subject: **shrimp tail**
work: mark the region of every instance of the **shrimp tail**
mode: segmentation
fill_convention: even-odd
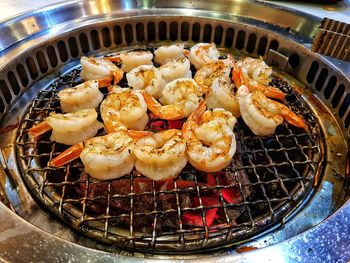
[[[44,121],[36,125],[29,129],[28,133],[31,137],[36,138],[45,133],[53,129],[52,128],[46,121]]]
[[[118,70],[113,72],[113,77],[108,77],[102,78],[97,80],[100,88],[106,87],[110,85],[114,79],[114,84],[116,84],[120,82],[123,77],[124,72],[122,70]]]
[[[206,110],[206,106],[205,101],[202,101],[198,106],[196,110],[190,115],[192,115],[192,119],[197,123],[199,123],[200,119],[202,115],[205,111]]]
[[[259,90],[263,92],[265,96],[269,97],[270,98],[277,99],[283,101],[285,101],[285,96],[287,95],[278,89],[270,86],[267,87],[263,86],[262,85],[257,83],[257,86],[256,86],[250,89],[255,90]]]
[[[181,119],[184,117],[184,113],[181,107],[177,107],[174,105],[167,105],[163,106],[149,94],[145,92],[142,92],[142,94],[149,110],[159,118],[169,120],[174,120]]]
[[[283,101],[285,101],[285,96],[287,95],[277,88],[269,86],[265,86],[252,79],[249,79],[249,77],[245,76],[241,68],[240,68],[235,65],[233,69],[232,70],[232,79],[237,87],[239,87],[244,84],[245,85],[252,91],[260,91],[266,96],[269,98],[277,99]]]
[[[97,80],[99,85],[99,88],[107,87],[107,86],[111,85],[111,84],[113,80],[113,78],[111,77],[104,77],[106,78],[102,78]]]
[[[109,60],[109,61],[117,63],[121,62],[121,59],[119,55],[115,55],[115,56],[106,57],[103,59],[108,60]]]
[[[201,117],[205,111],[206,110],[206,106],[205,101],[202,101],[198,106],[196,110],[189,116],[187,120],[183,125],[182,130],[182,134],[185,139],[187,139],[191,138],[191,133],[193,132],[194,128],[198,126],[198,124],[200,121]]]
[[[302,128],[306,130],[307,130],[308,126],[306,124],[303,119],[293,112],[286,106],[282,104],[281,110],[281,114],[286,121],[291,124],[297,127]]]
[[[153,132],[147,131],[130,130],[127,131],[127,132],[130,137],[135,141],[137,141],[142,138],[144,137],[153,135]]]
[[[184,56],[188,57],[190,52],[189,50],[185,49],[183,51]]]
[[[232,70],[232,79],[236,87],[239,88],[242,84],[243,86],[244,82],[243,73],[241,69],[239,69],[235,64]]]
[[[64,165],[78,158],[80,158],[79,157],[81,153],[84,148],[83,143],[79,143],[72,146],[66,150],[64,151],[52,160],[50,162],[50,166],[55,167],[59,167]]]
[[[121,69],[118,70],[113,72],[114,80],[114,84],[116,84],[120,82],[122,80],[124,73]]]

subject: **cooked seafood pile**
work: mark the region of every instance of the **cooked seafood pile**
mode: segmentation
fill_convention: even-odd
[[[300,129],[309,129],[305,121],[284,104],[286,94],[277,88],[270,86],[272,70],[262,59],[246,58],[236,60],[230,55],[221,59],[215,44],[199,43],[188,50],[181,44],[162,46],[154,51],[136,51],[100,58],[81,57],[82,70],[80,76],[85,82],[76,86],[63,89],[58,93],[61,112],[53,112],[46,119],[29,130],[29,134],[36,140],[51,130],[51,140],[69,147],[49,162],[51,167],[60,167],[80,158],[86,173],[97,180],[109,180],[127,176],[135,169],[140,176],[133,180],[138,186],[135,193],[147,191],[147,185],[151,186],[154,180],[157,188],[169,190],[174,188],[173,182],[168,180],[178,176],[188,164],[198,170],[207,174],[206,185],[215,185],[218,179],[223,184],[233,180],[247,181],[246,176],[230,178],[223,174],[213,180],[212,173],[219,173],[231,164],[237,148],[234,126],[239,124],[236,118],[241,118],[254,135],[265,136],[274,134],[277,127],[285,121]],[[202,217],[196,214],[188,212],[183,214],[183,224],[203,227]],[[154,119],[167,121],[172,124],[158,132],[148,128],[150,123]],[[243,199],[230,189],[223,189],[222,194],[226,202],[233,203]],[[213,190],[207,190],[208,198],[202,199],[203,205],[218,205],[218,193]],[[190,198],[188,194],[182,194],[179,202],[185,207],[195,207],[198,199]],[[207,226],[211,225],[216,217],[217,207],[207,211],[205,215]],[[115,193],[123,192],[129,182],[121,180],[115,181],[116,187],[112,187]],[[175,187],[182,189],[194,187],[191,182],[178,180]],[[121,87],[117,85],[125,77],[129,87]],[[147,208],[149,200],[138,200],[145,206],[139,210]],[[123,202],[116,202],[113,206],[124,209]],[[107,190],[101,186],[88,194]],[[171,207],[174,200],[165,200],[164,205]],[[99,89],[108,89],[108,96],[104,96]],[[100,208],[94,208],[95,213],[105,205],[101,204]],[[84,191],[85,186],[81,185],[79,191]],[[244,190],[249,196],[249,189]]]

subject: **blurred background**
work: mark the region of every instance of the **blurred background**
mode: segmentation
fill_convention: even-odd
[[[265,2],[269,2],[275,4],[292,8],[318,16],[323,17],[327,17],[335,19],[339,21],[350,23],[350,0],[326,0],[320,1],[312,0],[310,1],[262,1]],[[51,4],[63,2],[67,2],[60,0],[37,0],[33,1],[23,0],[0,0],[0,21],[4,20],[16,15]],[[188,0],[193,2],[196,0]]]

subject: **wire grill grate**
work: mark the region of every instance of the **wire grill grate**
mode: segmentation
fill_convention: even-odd
[[[65,167],[57,168],[49,167],[48,162],[68,147],[50,141],[48,133],[35,142],[28,137],[28,129],[43,120],[53,111],[60,112],[60,108],[57,93],[60,89],[80,83],[78,68],[63,76],[59,76],[49,88],[38,93],[21,123],[16,143],[18,160],[25,181],[36,197],[50,210],[74,228],[89,236],[105,242],[115,244],[122,249],[158,253],[169,251],[176,253],[183,253],[231,244],[260,232],[270,225],[286,216],[312,188],[313,181],[319,172],[319,165],[323,159],[322,140],[317,120],[307,106],[285,81],[275,77],[272,84],[287,93],[287,104],[297,113],[303,116],[309,126],[309,130],[305,131],[286,124],[280,125],[273,136],[265,137],[254,136],[240,119],[235,127],[237,143],[237,151],[231,165],[222,172],[210,175],[197,171],[188,164],[178,179],[158,183],[141,176],[135,170],[129,175],[119,179],[108,181],[96,181],[84,172],[82,163],[77,159]],[[187,212],[201,215],[202,226],[189,226],[184,223],[184,216]],[[208,224],[206,215],[215,209],[216,213],[214,224]],[[209,203],[206,199],[216,195],[217,202]],[[209,175],[214,181],[209,184]],[[232,200],[228,200],[228,192]],[[124,78],[121,85],[126,82]]]

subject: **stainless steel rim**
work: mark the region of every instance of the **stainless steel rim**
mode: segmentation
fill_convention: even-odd
[[[266,15],[276,14],[276,10],[271,9],[272,5],[252,2],[248,2],[236,10],[231,3],[225,3],[218,1],[218,5],[208,7],[204,1],[196,1],[193,5],[188,2],[175,4],[184,8],[191,7],[196,10],[191,9],[194,20],[198,20],[198,17],[216,19],[222,23],[233,21],[245,28],[244,24],[249,24],[270,30],[269,37],[276,35],[281,36],[286,36],[302,44],[298,45],[289,45],[290,49],[286,49],[288,40],[278,37],[279,43],[284,48],[279,47],[277,52],[273,52],[268,56],[274,63],[278,62],[280,67],[296,77],[309,87],[325,103],[326,107],[316,102],[313,106],[316,111],[321,113],[330,109],[335,113],[335,120],[327,120],[321,124],[328,135],[333,149],[328,148],[327,155],[332,159],[332,164],[324,169],[329,176],[327,183],[336,184],[342,184],[349,174],[343,163],[346,163],[347,147],[346,139],[349,133],[348,124],[349,124],[348,89],[349,78],[339,69],[340,63],[336,66],[323,57],[309,53],[304,47],[309,45],[310,40],[319,20],[314,17],[291,12],[284,8],[277,8],[277,15],[284,15],[288,14],[295,20],[291,24],[291,30],[297,32],[291,37],[289,30],[283,29],[287,20],[281,24],[277,18],[265,19],[269,24],[260,23],[258,14],[263,11],[269,10]],[[73,33],[72,26],[68,21],[73,21],[82,14],[76,10],[83,10],[90,15],[80,19],[80,26],[85,29],[100,24],[108,17],[113,22],[113,17],[118,16],[128,17],[153,15],[168,16],[186,15],[187,9],[166,9],[173,4],[160,1],[151,4],[158,9],[148,9],[149,3],[145,1],[134,2],[127,8],[120,3],[111,1],[110,7],[105,10],[95,9],[88,5],[92,2],[71,2],[47,9],[43,12],[39,11],[35,14],[41,15],[46,12],[53,14],[64,9],[70,16],[61,24],[59,19],[56,27],[45,30],[47,24],[39,25],[37,30],[33,30],[34,34],[26,32],[20,24],[28,18],[28,14],[3,24],[1,30],[18,29],[18,35],[1,42],[7,48],[1,52],[0,64],[2,69],[0,76],[4,81],[9,94],[2,94],[3,108],[3,122],[13,124],[12,113],[8,111],[14,105],[23,107],[23,102],[17,98],[26,91],[26,96],[31,96],[35,90],[35,85],[28,90],[31,85],[46,74],[41,71],[39,62],[33,61],[38,70],[38,76],[33,80],[29,68],[24,65],[24,71],[28,78],[28,83],[20,77],[23,70],[19,64],[26,65],[23,55],[35,46],[40,49],[48,41],[55,41],[66,34]],[[12,180],[11,174],[17,170],[12,166],[13,156],[9,148],[9,142],[13,141],[13,132],[2,136],[4,176],[9,182],[7,183],[21,188],[20,181]],[[329,222],[334,222],[340,217],[348,218],[349,205],[345,205],[334,216],[325,222],[326,227]],[[301,63],[294,69],[290,63],[293,52],[297,54]],[[58,58],[58,67],[65,63],[60,58],[60,49],[53,44],[54,49]],[[299,235],[292,238],[302,244],[301,238],[315,231],[311,230],[304,235]],[[41,49],[47,62],[51,63],[45,49]],[[340,204],[342,201],[342,189],[337,188]],[[259,7],[258,13],[246,8],[250,6]],[[324,184],[320,187],[320,192],[330,185]],[[302,96],[312,96],[310,92],[305,91]],[[251,18],[244,18],[240,17],[243,13]],[[57,32],[60,34],[56,38],[51,36]],[[201,9],[210,9],[210,12],[201,11]],[[49,64],[48,72],[54,69]],[[317,247],[313,247],[313,251],[319,251]],[[68,46],[66,37],[63,42]],[[271,33],[276,29],[278,34]],[[252,253],[258,254],[261,249]],[[142,6],[146,10],[138,10]],[[271,251],[272,247],[264,249]],[[310,59],[304,60],[305,55]],[[5,209],[2,213],[9,213]],[[241,5],[236,2],[236,7]],[[128,10],[122,12],[123,8]],[[298,29],[299,24],[303,25]],[[37,21],[41,20],[37,17]]]

